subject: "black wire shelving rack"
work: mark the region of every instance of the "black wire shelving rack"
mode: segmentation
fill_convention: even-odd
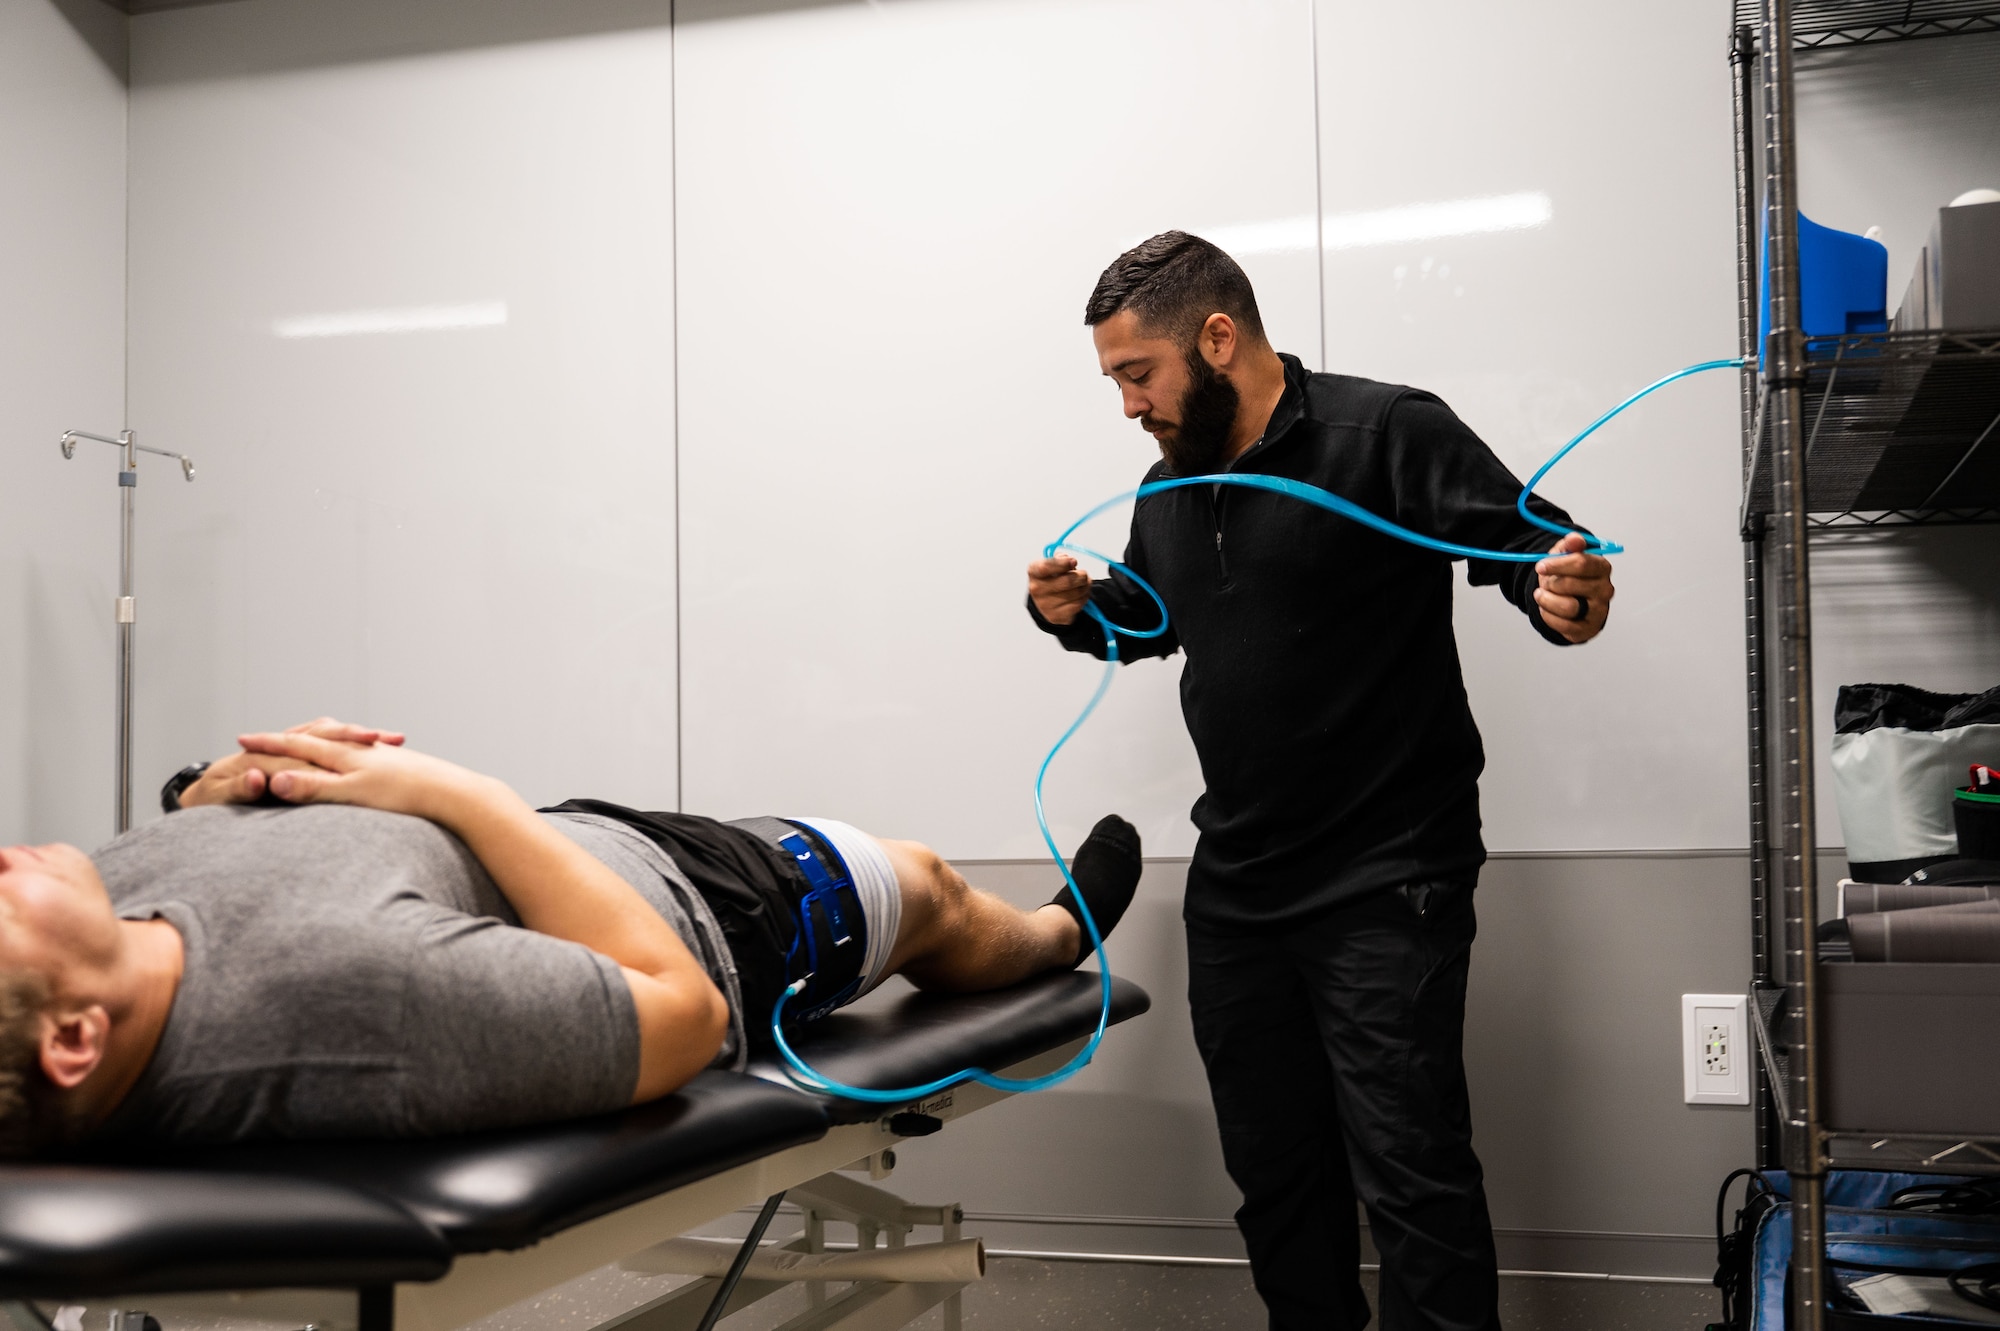
[[[1795,0],[1791,7],[1789,28],[1793,50],[1805,51],[1855,45],[2000,31],[2000,6],[1989,0]],[[1755,0],[1736,0],[1735,28],[1756,33],[1762,26],[1761,5]]]
[[[1959,332],[1920,330],[1806,340],[1802,394],[1807,512],[1814,528],[1841,528],[2000,521],[2000,330]],[[1773,512],[1772,435],[1761,418],[1752,436],[1743,516]]]
[[[1752,1021],[1759,1053],[1754,1096],[1759,1166],[1788,1169],[1793,1178],[1792,1327],[1799,1331],[1827,1328],[1824,1175],[1831,1168],[1890,1168],[1957,1173],[2000,1173],[2000,1132],[1943,1132],[1925,1119],[1915,1086],[1906,1122],[1836,1123],[1824,1113],[1827,995],[1815,937],[1819,898],[1815,816],[1810,561],[1816,538],[1855,539],[1901,527],[2000,523],[2000,330],[1918,330],[1807,339],[1799,329],[1796,160],[1792,81],[1795,57],[1871,44],[2000,32],[2000,0],[1736,0],[1731,44],[1737,149],[1739,338],[1748,366],[1741,381],[1742,497],[1753,936]],[[1759,345],[1760,311],[1769,299],[1771,334]],[[1760,257],[1760,236],[1769,236],[1768,293]]]

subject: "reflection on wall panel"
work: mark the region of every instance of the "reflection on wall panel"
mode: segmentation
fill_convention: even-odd
[[[781,809],[835,816],[969,857],[1033,856],[1039,851],[1027,792],[1036,761],[1094,685],[1093,666],[1041,638],[1022,610],[1024,566],[1077,512],[1136,481],[1156,454],[1098,375],[1081,308],[1099,272],[1120,250],[1160,230],[1240,227],[1315,214],[1309,13],[1304,0],[1102,0],[1065,4],[962,0],[807,7],[749,17],[724,0],[683,0],[677,15],[686,807],[729,814]],[[1054,822],[1071,845],[1109,807],[1134,817],[1157,853],[1187,853],[1198,778],[1174,700],[1176,664],[1132,668],[1049,785]],[[1318,361],[1316,259],[1309,250],[1245,255],[1275,341]],[[1121,517],[1093,533],[1112,547],[1123,543]]]
[[[1619,9],[1569,0],[1507,6],[1440,0],[1386,7],[1318,0],[1328,359],[1336,369],[1435,391],[1522,476],[1605,409],[1660,376],[1695,361],[1736,355],[1730,90],[1721,39],[1728,11],[1719,5]],[[1582,650],[1550,648],[1493,589],[1459,587],[1457,624],[1466,682],[1489,754],[1481,798],[1491,848],[1730,847],[1746,842],[1736,382],[1721,372],[1674,386],[1594,437],[1542,487],[1581,522],[1631,547],[1617,564],[1618,599],[1605,636]]]
[[[202,483],[150,516],[142,554],[151,573],[139,771],[144,780],[216,750],[242,728],[280,725],[325,711],[407,729],[415,743],[503,775],[536,801],[589,793],[662,808],[677,801],[672,420],[672,49],[667,3],[516,7],[379,1],[342,6],[337,27],[316,26],[298,5],[251,1],[135,19],[132,370],[134,420],[158,443],[200,455]]]

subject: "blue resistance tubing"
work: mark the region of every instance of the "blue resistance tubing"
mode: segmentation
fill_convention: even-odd
[[[771,1026],[778,1050],[794,1077],[809,1087],[844,1098],[878,1104],[906,1104],[971,1080],[1005,1092],[1035,1092],[1067,1081],[1091,1061],[1108,1025],[1113,993],[1103,937],[1049,827],[1044,805],[1044,785],[1049,766],[1105,698],[1119,662],[1118,638],[1152,639],[1165,634],[1170,620],[1163,600],[1151,585],[1118,560],[1072,542],[1070,538],[1089,521],[1124,503],[1178,488],[1197,485],[1228,485],[1280,494],[1318,507],[1410,544],[1455,557],[1531,564],[1547,557],[1547,553],[1487,550],[1438,539],[1407,529],[1323,489],[1290,479],[1254,473],[1225,473],[1152,482],[1120,494],[1090,509],[1043,549],[1045,559],[1065,550],[1098,560],[1119,571],[1145,591],[1159,609],[1160,623],[1151,629],[1133,629],[1113,623],[1091,602],[1083,607],[1105,632],[1105,668],[1088,702],[1042,760],[1034,780],[1034,808],[1039,830],[1052,858],[1067,883],[1100,966],[1101,1008],[1094,1030],[1080,1051],[1060,1068],[1041,1076],[1022,1079],[1004,1078],[984,1069],[970,1068],[918,1085],[881,1090],[851,1086],[822,1075],[798,1056],[784,1036],[782,1017],[786,1003],[804,989],[805,981],[796,982],[781,993],[772,1011]],[[1606,412],[1561,447],[1532,476],[1517,496],[1516,510],[1526,522],[1562,537],[1574,531],[1530,512],[1527,502],[1535,486],[1585,439],[1639,401],[1675,381],[1705,371],[1744,366],[1743,357],[1700,362],[1658,379]],[[1624,547],[1585,533],[1585,553],[1620,554]]]

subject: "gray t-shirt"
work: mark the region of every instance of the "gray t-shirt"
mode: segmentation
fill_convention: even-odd
[[[546,1121],[610,1110],[629,1104],[638,1071],[638,1024],[631,993],[617,964],[586,947],[527,930],[472,853],[454,835],[420,818],[331,805],[295,808],[201,807],[177,813],[114,840],[93,857],[122,919],[164,918],[185,942],[185,971],[153,1061],[105,1128],[109,1136],[190,1144],[292,1138],[425,1136]],[[712,912],[656,844],[613,820],[580,813],[543,816],[637,889],[673,926],[730,999],[733,1032],[717,1062],[737,1063],[744,1044],[734,966]]]

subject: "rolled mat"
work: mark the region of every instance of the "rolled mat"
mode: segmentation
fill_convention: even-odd
[[[1912,909],[1879,911],[1848,917],[1853,959],[1857,962],[1947,963],[2000,963],[2000,901],[1985,900]]]
[[[1840,884],[1841,915],[1849,917],[1881,911],[1903,911],[1917,908],[2000,900],[2000,886],[1958,886],[1921,883],[1877,884],[1847,880]]]
[[[751,1258],[743,1274],[743,1279],[782,1282],[807,1280],[921,1283],[965,1283],[982,1279],[985,1273],[983,1240],[972,1238],[952,1242],[816,1254],[778,1248],[760,1248]],[[741,1245],[735,1240],[684,1237],[669,1240],[633,1255],[620,1264],[624,1270],[644,1274],[683,1274],[718,1278],[726,1275]]]

